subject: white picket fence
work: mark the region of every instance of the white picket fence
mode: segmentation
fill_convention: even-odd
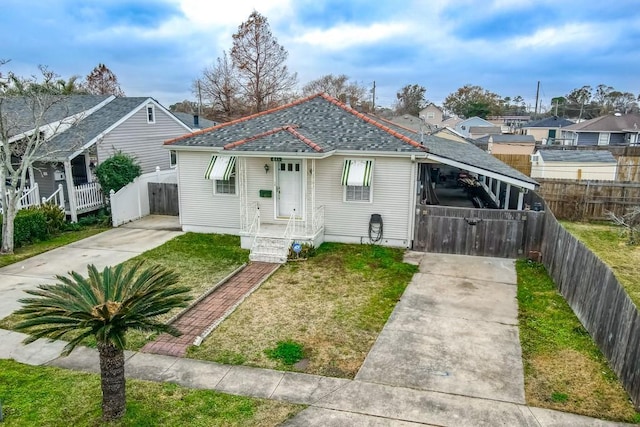
[[[117,227],[125,223],[139,219],[150,214],[148,187],[148,183],[153,182],[177,182],[177,175],[175,169],[161,171],[158,166],[155,172],[144,174],[137,178],[131,183],[121,189],[117,192],[111,192],[110,199],[112,218],[112,226]]]
[[[22,195],[19,200],[18,210],[27,208],[31,206],[36,206],[40,204],[39,188],[36,182],[33,187],[26,187],[23,191]],[[4,210],[3,209],[2,202],[0,199],[0,214],[2,214]],[[8,195],[11,190],[8,190],[7,193]]]
[[[104,204],[104,197],[100,185],[96,182],[89,183],[81,184],[74,187],[74,192],[76,204],[76,211],[81,212],[91,210],[94,208],[102,207]]]

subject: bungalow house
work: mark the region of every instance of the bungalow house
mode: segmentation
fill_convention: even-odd
[[[479,117],[472,117],[461,121],[456,124],[454,129],[459,133],[466,137],[477,138],[489,134],[498,134],[502,133],[501,128]]]
[[[562,150],[543,149],[538,151],[531,156],[531,176],[535,178],[548,178],[563,179],[586,180],[616,180],[617,170],[617,162],[615,158],[609,151],[597,150],[581,150],[577,151],[573,150],[568,151]]]
[[[61,97],[47,110],[42,123],[38,123],[39,131],[44,133],[46,141],[41,160],[35,163],[29,171],[29,192],[37,193],[36,197],[29,197],[38,202],[42,199],[54,201],[64,207],[73,222],[79,214],[98,209],[103,205],[102,194],[93,174],[95,167],[116,152],[124,152],[136,158],[145,173],[155,171],[157,167],[168,169],[172,167],[172,157],[162,146],[165,139],[184,134],[192,130],[151,97],[126,97],[82,95]],[[18,141],[26,135],[35,131],[33,121],[24,119],[30,117],[24,98],[5,98],[3,102],[3,117],[24,118],[20,128],[10,141]]]
[[[564,127],[561,132],[561,138],[564,145],[591,146],[604,146],[608,145],[625,146],[631,146],[640,145],[640,114],[624,114],[616,113],[599,117],[589,120]]]
[[[564,118],[560,118],[556,116],[552,116],[532,122],[523,125],[521,132],[525,135],[532,135],[538,143],[545,145],[564,144],[560,136],[562,129],[574,124],[574,122]]]
[[[240,235],[242,247],[251,249],[251,259],[283,262],[292,241],[317,245],[323,242],[372,243],[411,248],[414,234],[415,208],[425,187],[429,185],[432,166],[445,165],[474,174],[478,183],[488,189],[493,198],[504,198],[498,205],[509,209],[522,208],[524,192],[537,186],[534,180],[508,166],[473,145],[426,135],[421,143],[418,133],[358,112],[326,94],[317,94],[289,104],[166,141],[166,148],[177,153],[180,221],[183,231]]]

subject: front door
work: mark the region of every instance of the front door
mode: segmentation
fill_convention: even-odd
[[[297,218],[302,216],[302,160],[288,160],[284,159],[278,163],[277,186],[277,217],[290,217],[295,210]]]

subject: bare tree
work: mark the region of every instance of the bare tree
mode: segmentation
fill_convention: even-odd
[[[118,82],[116,75],[104,64],[101,63],[96,66],[86,78],[86,89],[90,94],[99,95],[106,95],[125,96],[125,95]]]
[[[218,57],[215,64],[205,69],[202,77],[194,82],[193,86],[193,90],[196,96],[202,96],[207,102],[209,107],[212,111],[212,119],[219,121],[227,121],[239,116],[244,112],[241,104],[240,95],[241,89],[238,79],[238,70],[228,58],[226,51],[223,51],[222,57]]]
[[[627,245],[634,245],[638,244],[638,235],[640,235],[640,205],[627,210],[627,212],[623,215],[618,215],[610,211],[606,211],[607,218],[617,225],[624,227],[627,235]]]
[[[233,44],[230,54],[231,59],[237,70],[238,83],[248,108],[253,112],[259,112],[280,104],[288,98],[296,85],[297,75],[290,72],[286,64],[288,53],[278,42],[271,32],[267,19],[256,11],[253,11],[245,22],[240,25],[237,32],[233,36]]]
[[[337,75],[329,74],[309,82],[302,87],[302,92],[305,97],[316,93],[323,92],[340,100],[345,103],[348,103],[351,107],[355,107],[364,100],[367,92],[366,88],[353,81],[349,81],[349,77],[344,74]]]
[[[35,162],[45,161],[57,155],[56,149],[50,142],[54,136],[74,125],[81,118],[64,112],[66,96],[42,90],[43,84],[47,82],[48,75],[43,75],[43,81],[38,81],[34,78],[24,79],[9,72],[9,79],[0,89],[0,204],[3,210],[2,221],[2,242],[0,253],[4,254],[13,253],[14,247],[14,221],[20,205],[20,200],[26,188],[29,173]],[[59,119],[52,120],[52,116]]]

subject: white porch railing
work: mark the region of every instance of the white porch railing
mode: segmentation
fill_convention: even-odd
[[[250,202],[246,208],[242,210],[241,221],[241,230],[250,234],[256,230],[252,230],[256,216],[259,212],[259,207],[258,202]]]
[[[256,202],[255,207],[255,211],[254,216],[249,227],[248,232],[249,236],[253,236],[253,239],[251,247],[254,248],[255,246],[256,240],[259,234],[260,230],[260,212],[259,207]]]
[[[307,225],[306,230],[307,234],[312,236],[324,229],[325,221],[325,213],[324,206],[320,206],[314,211],[312,215],[311,222],[306,224]]]
[[[50,203],[54,204],[64,210],[65,209],[65,205],[64,188],[62,184],[59,184],[57,190],[48,197],[42,197],[42,204]]]
[[[295,209],[294,209],[288,221],[283,237],[285,240],[290,241],[295,234],[296,232],[296,213]]]
[[[101,188],[97,182],[93,182],[91,183],[81,184],[74,187],[74,192],[76,204],[76,210],[79,211],[92,208],[104,206],[104,197]]]
[[[27,208],[31,206],[36,206],[40,204],[39,186],[36,182],[32,188],[26,188],[23,190],[23,194],[19,202],[19,209]]]

